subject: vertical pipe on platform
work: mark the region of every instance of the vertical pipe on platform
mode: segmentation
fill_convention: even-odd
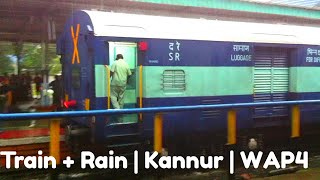
[[[296,138],[300,137],[300,109],[298,105],[294,105],[292,108],[291,126],[292,127],[291,130],[291,138]]]
[[[143,96],[143,75],[142,73],[143,67],[144,66],[140,65],[139,70],[139,107],[142,108],[143,106],[142,98]],[[142,113],[139,113],[139,119],[141,122],[142,118]]]
[[[111,76],[110,74],[110,70],[108,66],[106,64],[105,68],[106,66],[107,76],[107,108],[110,109],[111,107],[110,99],[111,95],[111,94],[110,90],[111,91],[110,76]]]
[[[163,143],[162,145],[163,131],[163,118],[161,113],[157,113],[155,116],[154,121],[154,151],[159,152],[157,153],[161,153],[162,151],[162,147]]]
[[[236,111],[233,109],[232,109],[228,111],[228,139],[227,137],[228,141],[227,143],[228,145],[232,145],[236,144]]]
[[[56,119],[52,119],[51,121],[50,119],[50,156],[53,156],[56,160],[57,165],[61,164],[60,163],[60,120]]]
[[[47,16],[42,16],[42,24],[41,46],[41,62],[42,78],[44,75],[43,81],[44,79],[44,84],[48,83],[48,77],[47,66],[48,50],[48,46],[49,36],[48,38],[49,29],[48,25],[49,19]]]

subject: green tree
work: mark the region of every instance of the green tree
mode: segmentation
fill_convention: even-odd
[[[42,47],[38,44],[27,44],[24,46],[23,53],[23,58],[21,62],[21,68],[23,69],[39,71],[42,70]],[[46,64],[50,71],[49,70],[50,75],[58,74],[61,70],[60,60],[59,56],[56,55],[55,46],[53,45],[49,45],[48,48],[48,55]]]
[[[23,50],[22,59],[20,63],[21,70],[22,69],[33,70],[37,71],[41,70],[41,58],[42,60],[41,52],[41,48],[39,45],[35,44],[31,44],[27,45],[24,45]]]
[[[52,59],[51,64],[50,62],[49,67],[50,71],[49,74],[52,75],[60,74],[62,70],[62,67],[60,61],[60,56],[56,56],[56,57]]]
[[[10,73],[8,74],[14,73],[14,63],[10,57],[11,56],[8,56],[13,54],[12,44],[8,42],[1,42],[0,45],[0,76],[4,74],[5,73]]]
[[[4,55],[0,55],[0,76],[1,76],[5,73],[6,73],[10,74],[14,72],[14,66],[13,68],[14,63],[12,61],[9,56]]]
[[[21,59],[19,65],[21,70],[22,69],[32,71],[38,71],[42,70],[42,48],[40,44],[32,43],[23,43],[23,46],[21,55]],[[17,63],[13,62],[10,56],[15,56],[15,47],[13,43],[7,42],[0,42],[0,75],[1,75],[6,72],[10,74],[14,73],[15,68],[16,64]],[[61,71],[60,58],[56,54],[55,45],[53,44],[49,44],[47,53],[48,55],[46,64],[50,71],[49,70],[50,75],[54,75],[60,73]]]

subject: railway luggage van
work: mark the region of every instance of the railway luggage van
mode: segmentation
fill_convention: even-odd
[[[127,85],[124,108],[135,108],[169,106],[278,101],[312,99],[320,99],[320,84],[317,77],[320,73],[320,50],[319,27],[309,27],[297,25],[268,24],[253,22],[241,22],[143,15],[93,11],[78,11],[68,20],[57,43],[57,50],[61,57],[65,98],[65,104],[69,110],[86,110],[113,109],[110,97],[110,68],[117,54],[122,54],[132,73]],[[217,144],[226,144],[227,110],[211,110],[164,113],[164,146],[170,153],[214,151]],[[124,115],[120,117],[105,116],[71,119],[68,128],[70,135],[81,134],[89,140],[84,143],[106,143],[109,149],[134,149],[138,147],[152,147],[154,114],[139,114],[135,115]],[[243,134],[245,145],[251,137],[259,139],[259,134],[265,136],[265,132],[272,132],[273,136],[288,136],[290,129],[290,120],[291,108],[287,106],[275,106],[237,109],[237,125],[239,136]],[[301,112],[303,130],[318,126],[320,113],[318,106],[302,106]]]

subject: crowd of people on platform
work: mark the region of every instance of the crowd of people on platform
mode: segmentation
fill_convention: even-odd
[[[43,78],[37,73],[33,76],[28,72],[26,73],[22,73],[21,75],[17,75],[13,74],[9,76],[7,73],[0,77],[0,111],[5,113],[8,112],[14,112],[16,107],[16,103],[18,102],[29,101],[33,99],[31,98],[40,98],[40,95],[41,85],[43,82]],[[32,84],[35,84],[35,93],[32,92]]]

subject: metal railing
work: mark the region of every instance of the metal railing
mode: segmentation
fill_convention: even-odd
[[[236,119],[237,121],[236,113],[236,109],[240,108],[263,107],[283,105],[292,105],[291,110],[291,137],[293,138],[300,137],[300,110],[299,105],[314,104],[320,103],[320,100],[300,100],[296,101],[288,101],[270,102],[248,103],[219,104],[209,105],[176,106],[168,107],[158,107],[140,108],[124,109],[116,110],[112,109],[106,110],[74,111],[54,112],[30,113],[20,113],[4,114],[0,114],[0,121],[16,120],[31,119],[44,119],[42,118],[52,119],[50,122],[50,155],[56,158],[58,165],[60,161],[60,148],[59,143],[60,120],[56,118],[84,117],[92,116],[111,115],[129,114],[150,113],[156,113],[154,120],[154,151],[161,152],[163,147],[162,148],[163,126],[163,118],[162,113],[167,112],[195,111],[199,110],[218,109],[228,109],[227,121],[228,125],[227,136],[228,145],[232,145],[236,144]]]

